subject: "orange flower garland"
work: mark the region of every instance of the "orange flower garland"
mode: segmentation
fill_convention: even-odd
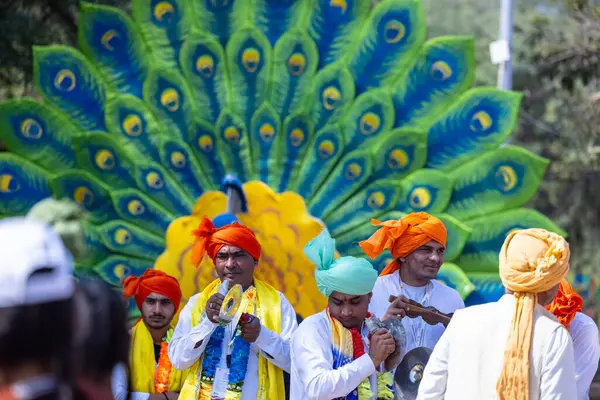
[[[168,343],[165,341],[161,341],[158,365],[155,371],[154,384],[155,393],[160,394],[168,391],[168,385],[172,367],[172,364],[168,356]]]

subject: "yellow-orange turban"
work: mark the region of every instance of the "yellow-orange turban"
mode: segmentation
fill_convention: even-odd
[[[156,293],[165,296],[171,300],[175,306],[175,310],[178,310],[182,295],[179,283],[177,279],[161,271],[153,269],[147,269],[141,277],[130,276],[123,281],[123,293],[125,297],[134,297],[136,304],[140,310],[145,299],[152,293]]]
[[[503,368],[496,387],[500,400],[528,399],[529,394],[529,359],[533,329],[533,321],[534,309],[537,302],[537,293],[546,291],[559,284],[569,271],[569,246],[565,239],[554,233],[541,229],[532,228],[513,232],[507,237],[500,252],[499,259],[499,270],[501,279],[505,287],[514,293],[516,304],[506,348]]]
[[[391,220],[382,222],[372,219],[371,223],[376,226],[382,226],[370,238],[359,243],[364,252],[373,260],[378,256],[387,248],[395,260],[388,264],[381,273],[380,276],[391,274],[401,267],[397,259],[408,255],[420,247],[431,241],[435,241],[446,247],[447,232],[443,222],[427,213],[423,212],[409,214],[397,221]]]
[[[252,230],[236,222],[221,227],[217,229],[208,218],[204,217],[197,228],[193,232],[195,239],[192,248],[192,253],[191,262],[198,267],[202,261],[206,253],[214,261],[218,252],[223,246],[228,245],[239,247],[247,252],[257,261],[260,259],[261,250],[261,246]]]

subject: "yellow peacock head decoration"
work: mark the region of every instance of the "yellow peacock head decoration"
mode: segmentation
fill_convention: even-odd
[[[356,243],[373,233],[369,218],[396,218],[411,211],[427,211],[442,219],[450,232],[446,260],[440,278],[472,302],[487,301],[498,294],[497,253],[507,233],[515,228],[540,227],[561,232],[552,222],[538,212],[521,207],[536,193],[548,161],[516,146],[504,145],[515,125],[521,95],[492,88],[471,88],[474,76],[474,41],[467,37],[440,37],[426,40],[425,16],[420,0],[384,0],[373,6],[371,0],[133,0],[131,17],[115,8],[82,3],[79,27],[79,50],[59,45],[34,48],[34,76],[43,101],[27,98],[10,100],[0,105],[0,135],[10,152],[0,154],[0,215],[25,214],[35,203],[49,196],[72,199],[89,213],[85,228],[89,252],[78,260],[78,274],[96,274],[117,286],[121,278],[155,266],[181,279],[185,300],[201,289],[215,276],[208,260],[197,270],[188,262],[192,231],[203,214],[212,218],[226,211],[226,195],[218,190],[227,173],[238,177],[247,200],[247,211],[236,216],[257,233],[264,250],[258,274],[284,292],[302,316],[314,313],[324,305],[313,279],[313,269],[301,249],[325,225],[336,240],[340,255],[364,256]],[[388,260],[384,255],[374,263],[380,269]]]

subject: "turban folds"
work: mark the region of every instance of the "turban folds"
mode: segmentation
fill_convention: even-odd
[[[553,313],[557,317],[561,324],[568,329],[570,328],[570,324],[574,318],[577,312],[581,312],[583,305],[583,299],[576,293],[568,282],[564,278],[560,284],[558,292],[552,303],[545,308]]]
[[[391,274],[400,268],[400,264],[396,259],[405,257],[420,247],[431,241],[435,241],[446,247],[447,232],[443,222],[427,213],[423,212],[409,214],[397,221],[391,220],[382,222],[372,219],[371,223],[375,226],[381,227],[368,239],[359,243],[364,252],[373,260],[378,256],[387,248],[395,260],[388,264],[381,273],[381,276]]]
[[[255,260],[259,261],[261,250],[261,246],[252,230],[236,222],[221,227],[217,229],[211,221],[204,216],[197,229],[193,231],[195,239],[192,249],[192,263],[198,266],[202,261],[205,253],[214,261],[219,250],[225,245],[229,245],[238,247],[249,253]]]
[[[334,291],[350,295],[364,295],[369,293],[373,290],[377,277],[377,273],[369,261],[361,258],[347,257],[334,258],[335,252],[335,240],[333,240],[327,230],[323,229],[321,233],[310,241],[305,247],[304,251],[306,256],[316,267],[315,275],[317,286],[320,292],[327,297]]]
[[[499,273],[504,286],[514,293],[516,304],[505,352],[503,369],[496,387],[500,400],[525,399],[529,397],[529,357],[532,339],[534,310],[537,303],[537,293],[544,292],[558,285],[568,272],[570,251],[569,246],[565,239],[554,233],[541,229],[532,228],[513,232],[506,238],[499,255]]]
[[[154,269],[147,269],[141,277],[131,276],[124,280],[123,285],[123,293],[125,297],[131,297],[133,296],[138,307],[141,311],[141,306],[145,299],[152,293],[156,293],[165,296],[171,300],[175,306],[176,311],[179,307],[182,295],[181,289],[177,279],[161,271]]]

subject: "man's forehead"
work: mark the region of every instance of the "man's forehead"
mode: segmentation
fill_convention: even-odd
[[[436,241],[432,241],[434,240],[428,242],[422,246],[420,247],[427,247],[440,248],[444,248],[445,246]]]
[[[331,297],[339,301],[349,301],[355,299],[361,298],[363,296],[359,295],[352,295],[346,294],[339,292],[335,291],[331,293],[330,297]]]
[[[165,299],[170,300],[167,296],[156,293],[152,292],[154,293],[150,293],[146,298],[148,299],[148,298],[156,300],[163,300]]]
[[[243,253],[247,253],[246,251],[238,247],[231,245],[224,245],[218,252],[217,254],[228,254]]]

